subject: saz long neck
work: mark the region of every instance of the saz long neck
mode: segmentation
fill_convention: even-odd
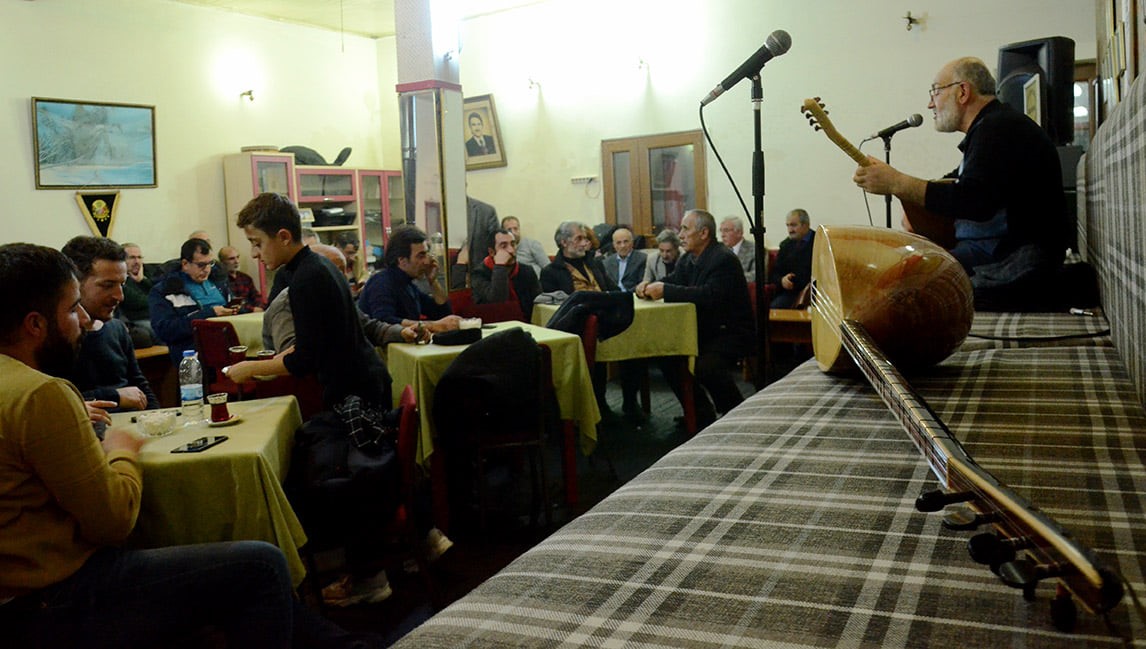
[[[1122,598],[1122,585],[1116,574],[1102,565],[1092,551],[1075,542],[1060,525],[1025,499],[997,480],[975,462],[923,398],[916,393],[903,376],[888,360],[861,324],[846,318],[840,325],[842,344],[869,382],[899,420],[950,497],[947,502],[966,502],[981,520],[991,523],[1005,541],[1028,553],[1044,577],[1057,577],[1091,612],[1102,613],[1114,607]]]

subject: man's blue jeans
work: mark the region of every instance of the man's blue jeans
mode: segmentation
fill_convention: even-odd
[[[12,626],[18,647],[159,647],[209,626],[222,630],[230,646],[249,648],[288,648],[291,644],[293,592],[283,553],[277,547],[261,541],[239,541],[128,551],[107,548],[96,553],[71,577],[0,607],[7,639]]]

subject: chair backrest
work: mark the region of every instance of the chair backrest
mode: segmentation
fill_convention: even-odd
[[[581,337],[587,363],[590,369],[594,366],[599,330],[599,320],[597,314],[589,314],[586,318]]]
[[[221,377],[220,370],[230,364],[229,355],[229,348],[240,344],[237,334],[232,324],[225,321],[199,319],[192,321],[195,348],[198,352],[199,359],[206,376],[208,368]]]
[[[449,298],[451,308],[454,314],[467,318],[481,318],[484,323],[488,323],[512,321],[525,321],[524,315],[519,304],[516,300],[509,300],[504,302],[485,304],[479,304],[474,301],[471,288],[450,291]]]
[[[412,386],[406,385],[400,397],[399,406],[402,410],[399,420],[396,448],[401,472],[401,482],[404,502],[410,502],[413,494],[417,472],[417,449],[419,433],[419,416],[415,393]]]

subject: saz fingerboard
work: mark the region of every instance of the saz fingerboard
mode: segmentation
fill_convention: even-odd
[[[840,326],[843,347],[903,426],[945,489],[948,503],[965,502],[980,520],[991,523],[1003,542],[1030,557],[1003,562],[998,571],[1004,582],[1018,588],[1033,588],[1033,584],[1015,583],[1027,576],[1034,580],[1054,577],[1091,612],[1101,614],[1116,606],[1123,596],[1123,587],[1116,574],[1101,564],[1092,551],[1076,542],[1064,528],[1021,496],[997,480],[973,460],[943,422],[886,357],[861,324],[845,318]]]

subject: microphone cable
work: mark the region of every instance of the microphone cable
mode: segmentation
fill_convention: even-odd
[[[699,106],[699,118],[703,134],[731,185],[737,198],[740,203],[745,214],[750,228],[755,229],[757,225],[744,200],[738,187],[728,169],[712,139],[707,128],[704,118],[704,103]]]

